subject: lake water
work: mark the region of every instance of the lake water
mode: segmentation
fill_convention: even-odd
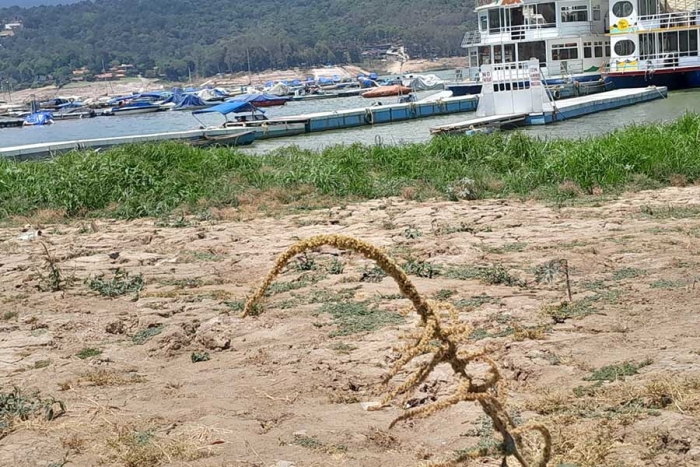
[[[144,115],[101,117],[90,119],[70,121],[60,121],[51,126],[0,129],[0,148],[26,144],[165,132],[196,129],[200,125],[189,112],[176,112],[172,111]],[[600,134],[635,123],[654,122],[673,119],[688,111],[700,111],[700,90],[671,92],[666,99],[596,114],[547,126],[526,127],[522,131],[532,135],[550,138],[575,138]],[[307,149],[321,149],[330,145],[360,143],[372,144],[378,142],[385,144],[395,144],[427,141],[430,137],[429,128],[444,124],[459,122],[471,118],[471,112],[398,123],[269,140],[258,141],[243,150],[256,153],[268,152],[283,146],[294,145]],[[366,107],[373,101],[357,96],[344,98],[304,102],[290,102],[285,106],[267,109],[268,118]],[[199,120],[208,125],[218,125],[224,121],[223,115],[201,115]],[[395,98],[384,98],[384,103],[395,102]],[[434,92],[419,93],[419,99]],[[450,76],[445,71],[442,76]]]

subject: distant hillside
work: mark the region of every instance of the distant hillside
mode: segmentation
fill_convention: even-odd
[[[248,51],[253,70],[361,61],[364,46],[402,41],[412,56],[452,55],[461,54],[460,41],[465,31],[471,27],[473,2],[461,0],[112,0],[96,0],[68,5],[26,9],[0,9],[0,20],[20,16],[24,22],[25,29],[11,38],[0,38],[0,79],[26,83],[35,81],[37,77],[53,74],[60,80],[66,80],[73,69],[86,66],[95,74],[111,64],[130,63],[143,72],[155,68],[172,79],[185,78],[190,71],[203,76],[246,70]]]
[[[84,0],[0,0],[0,8],[5,8],[15,6],[19,6],[23,8],[26,8],[43,5],[48,5],[69,4],[76,3]]]

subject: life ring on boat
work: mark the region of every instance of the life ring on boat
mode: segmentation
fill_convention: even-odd
[[[561,98],[561,93],[559,89],[555,89],[552,94],[554,99],[557,100]]]
[[[371,109],[369,108],[368,107],[365,111],[365,116],[364,118],[366,123],[372,125],[373,125],[374,121],[373,113]]]

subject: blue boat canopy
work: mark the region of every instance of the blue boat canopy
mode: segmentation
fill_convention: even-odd
[[[202,100],[199,96],[192,94],[185,94],[177,104],[175,108],[177,109],[198,108],[206,107],[207,103]]]
[[[193,115],[209,113],[218,113],[225,115],[232,113],[253,112],[255,111],[262,112],[249,102],[239,101],[230,101],[205,109],[194,111]]]

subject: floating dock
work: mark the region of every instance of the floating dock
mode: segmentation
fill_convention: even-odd
[[[543,111],[530,113],[524,112],[479,117],[465,121],[432,128],[431,133],[435,135],[440,134],[463,133],[467,130],[482,127],[497,126],[518,126],[541,125],[562,121],[608,110],[616,109],[667,97],[667,87],[649,87],[647,88],[614,90],[596,94],[557,101]]]
[[[240,146],[252,144],[255,139],[255,132],[240,128],[210,128],[205,129],[153,134],[82,140],[34,144],[12,147],[0,148],[0,158],[5,157],[23,160],[48,157],[76,150],[84,150],[89,149],[98,150],[122,145],[162,141],[179,141],[201,147],[221,145],[232,146]]]
[[[0,128],[5,128],[22,127],[24,122],[23,120],[19,119],[6,119],[0,118]]]
[[[445,98],[432,101],[422,101],[407,103],[377,105],[363,108],[275,118],[270,120],[249,122],[245,124],[245,128],[256,132],[256,139],[266,139],[327,131],[398,122],[422,118],[475,111],[479,100],[477,96],[462,96]]]

